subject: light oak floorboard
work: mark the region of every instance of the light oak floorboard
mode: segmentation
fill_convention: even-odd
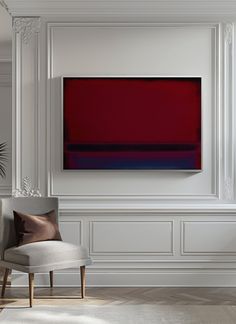
[[[69,305],[69,306],[82,304],[91,305],[141,305],[145,304],[152,305],[232,305],[236,306],[236,288],[132,288],[86,288],[86,297],[82,300],[79,287],[69,288],[35,288],[34,305],[50,305],[54,306]],[[4,299],[0,299],[0,308],[2,309],[6,307],[28,307],[29,300],[28,288],[8,288],[7,286]]]

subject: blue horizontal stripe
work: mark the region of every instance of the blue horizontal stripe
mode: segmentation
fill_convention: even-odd
[[[196,165],[194,157],[191,157],[180,159],[167,158],[155,160],[151,159],[134,160],[125,158],[107,158],[81,157],[79,158],[74,156],[73,161],[73,169],[125,169],[137,169],[141,170],[147,169],[166,170],[177,169],[175,170],[182,169],[196,169],[195,165]]]

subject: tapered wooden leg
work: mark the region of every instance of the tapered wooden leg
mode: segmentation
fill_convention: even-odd
[[[30,307],[32,307],[34,294],[34,273],[29,273],[28,278],[29,276],[29,299]]]
[[[81,266],[80,269],[81,285],[81,298],[84,298],[85,296],[85,266]]]
[[[5,290],[7,283],[8,276],[10,272],[10,269],[6,268],[4,274],[2,288],[1,297],[4,298],[5,292]]]
[[[53,288],[53,271],[51,271],[49,272],[50,278],[50,287]]]

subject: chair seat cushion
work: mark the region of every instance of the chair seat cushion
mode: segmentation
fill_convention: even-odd
[[[89,258],[88,254],[87,249],[81,246],[77,246],[73,244],[61,241],[41,241],[19,246],[10,248],[5,250],[4,255],[4,261],[10,262],[26,266],[42,266],[50,264],[62,263],[64,262]]]

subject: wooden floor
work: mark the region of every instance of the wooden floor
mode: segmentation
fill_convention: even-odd
[[[122,304],[131,305],[148,304],[153,305],[157,304],[162,305],[236,305],[236,288],[87,288],[85,300],[80,298],[80,288],[36,288],[34,305],[53,305],[51,306],[88,304],[93,305],[107,305],[111,304],[116,305]],[[7,307],[28,307],[28,288],[7,288],[6,291],[5,298],[0,300],[0,309]]]

